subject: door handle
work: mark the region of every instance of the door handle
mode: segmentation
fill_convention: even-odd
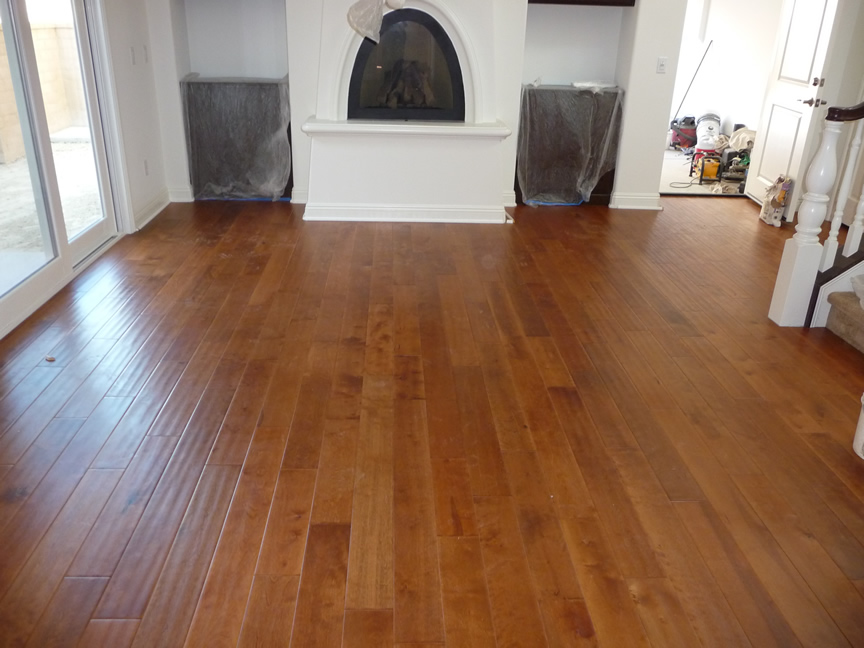
[[[829,103],[824,100],[817,98],[811,98],[806,100],[798,100],[798,101],[810,106],[814,107],[818,107],[821,105]]]
[[[814,100],[815,99],[811,98],[807,100],[798,100],[805,104],[812,106],[814,106],[814,101],[816,102],[820,101],[818,99]]]

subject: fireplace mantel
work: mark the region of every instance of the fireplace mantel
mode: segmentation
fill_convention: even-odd
[[[405,137],[449,137],[473,139],[483,139],[487,138],[502,140],[510,136],[513,131],[501,121],[480,124],[453,122],[436,122],[414,121],[407,122],[350,120],[346,121],[334,121],[309,118],[302,127],[303,132],[311,136],[326,135],[368,135],[372,136],[389,135]]]

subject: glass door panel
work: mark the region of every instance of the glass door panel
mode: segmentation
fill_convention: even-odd
[[[107,187],[99,186],[103,181],[97,160],[104,157],[100,137],[94,137],[92,113],[98,114],[94,83],[89,89],[84,77],[93,78],[85,16],[80,5],[77,17],[71,0],[27,0],[26,4],[37,64],[40,88],[44,104],[67,239],[70,243],[90,229],[99,229],[87,239],[98,239],[89,243],[98,245],[115,232],[112,210],[106,208]],[[75,257],[84,256],[92,250],[86,249]]]
[[[0,296],[4,295],[56,257],[51,226],[47,214],[28,112],[29,105],[24,93],[20,64],[11,29],[0,14],[0,104]]]

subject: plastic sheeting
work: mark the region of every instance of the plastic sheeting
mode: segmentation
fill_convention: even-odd
[[[380,34],[383,18],[384,4],[383,0],[359,0],[350,7],[347,16],[350,26],[362,36],[371,40],[377,43],[380,41]]]
[[[615,167],[620,130],[623,90],[617,87],[585,86],[524,86],[518,147],[517,178],[526,204],[580,204],[588,200],[599,179]]]
[[[208,79],[191,75],[181,82],[185,108],[186,128],[191,177],[195,198],[266,198],[277,200],[283,195],[290,176],[291,166],[291,151],[288,135],[290,120],[289,88],[287,78],[279,80],[257,79]]]

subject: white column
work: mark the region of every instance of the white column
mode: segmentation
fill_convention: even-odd
[[[835,203],[835,210],[829,235],[825,241],[822,262],[819,270],[824,271],[833,266],[835,261],[838,248],[838,235],[843,219],[844,211],[851,189],[854,173],[860,153],[862,141],[862,130],[864,130],[864,119],[857,125],[851,146],[844,174]],[[845,247],[844,255],[848,256]]]
[[[805,180],[805,192],[798,214],[798,222],[795,235],[786,242],[769,311],[769,318],[781,326],[803,326],[816,278],[822,258],[823,249],[819,239],[821,227],[827,216],[829,196],[837,176],[837,144],[842,128],[842,122],[826,122],[820,147],[808,170]]]
[[[860,415],[853,443],[853,449],[859,457],[864,458],[864,396],[862,396],[862,411]]]

